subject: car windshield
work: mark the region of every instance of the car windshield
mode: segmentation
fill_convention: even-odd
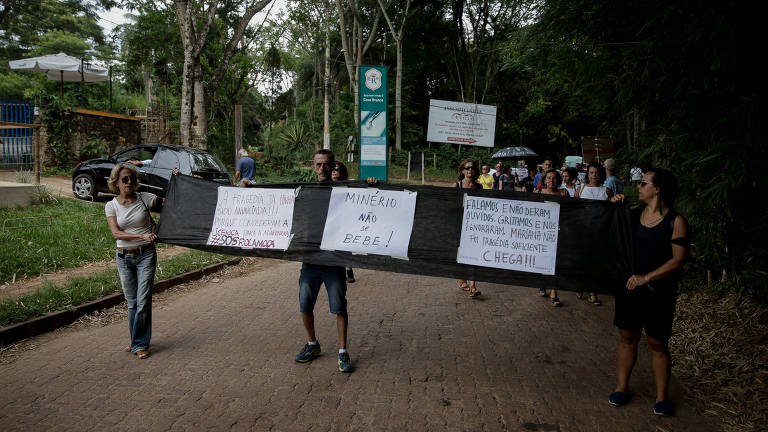
[[[201,153],[195,152],[191,154],[191,171],[217,171],[226,172],[226,169],[223,165],[217,158],[210,154],[206,153]]]

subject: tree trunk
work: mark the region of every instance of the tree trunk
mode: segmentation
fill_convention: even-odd
[[[194,96],[193,113],[192,117],[193,123],[193,135],[192,140],[195,148],[207,149],[207,137],[208,131],[206,99],[202,79],[202,68],[198,61],[195,67],[195,77],[193,86]]]
[[[397,41],[396,47],[397,51],[397,65],[396,84],[395,95],[396,101],[395,106],[396,112],[395,129],[396,127],[395,136],[395,146],[397,150],[402,150],[402,99],[401,95],[402,85],[402,49],[403,45],[402,36],[402,32],[401,30],[400,37]]]
[[[192,104],[193,98],[192,86],[194,77],[193,60],[193,47],[191,30],[192,28],[191,17],[189,12],[187,3],[183,1],[178,1],[175,3],[177,17],[181,33],[184,52],[184,60],[182,74],[182,88],[181,95],[179,127],[180,145],[185,146],[190,146],[191,142]]]
[[[324,121],[323,144],[323,149],[330,149],[330,135],[329,112],[329,87],[330,65],[330,50],[329,31],[326,26],[325,68],[324,81]]]

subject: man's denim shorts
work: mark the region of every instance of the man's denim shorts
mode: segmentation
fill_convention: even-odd
[[[346,291],[346,281],[345,268],[337,266],[328,266],[305,263],[302,266],[299,282],[299,290],[300,312],[306,314],[313,313],[314,308],[319,292],[321,284],[325,283],[327,293],[328,293],[330,313],[335,314],[346,314],[347,310]]]

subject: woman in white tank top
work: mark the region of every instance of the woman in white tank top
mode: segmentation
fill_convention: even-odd
[[[611,198],[613,194],[609,188],[602,186],[606,176],[606,172],[604,167],[598,163],[593,161],[588,165],[587,178],[587,183],[581,186],[577,191],[575,196],[578,198],[597,200],[607,200]],[[596,306],[600,306],[601,303],[596,293],[592,292],[589,297],[589,301]],[[582,292],[577,293],[577,298],[582,298],[583,294]]]
[[[577,187],[574,181],[578,180],[578,177],[576,169],[572,167],[566,167],[562,172],[562,184],[560,188],[568,192],[568,196],[574,197],[576,192]]]

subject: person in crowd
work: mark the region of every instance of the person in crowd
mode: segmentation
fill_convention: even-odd
[[[489,165],[482,165],[481,173],[477,180],[480,185],[481,185],[483,189],[492,189],[494,181],[493,176],[489,174],[490,169]]]
[[[156,235],[152,230],[152,221],[149,209],[162,205],[157,196],[147,192],[136,192],[139,186],[136,168],[132,163],[118,163],[111,171],[108,183],[110,190],[118,195],[105,205],[107,221],[111,232],[116,241],[116,261],[124,296],[128,305],[128,319],[130,343],[124,350],[135,354],[139,360],[150,357],[152,291],[157,260],[155,248]]]
[[[349,179],[348,171],[345,165],[341,161],[336,161],[333,169],[331,175],[333,181],[345,181]],[[352,268],[345,268],[346,272],[346,283],[354,283],[355,281],[354,273]]]
[[[577,180],[574,182],[578,185],[580,185],[586,183],[586,175],[587,175],[585,167],[580,163],[577,163],[575,167],[577,171]]]
[[[535,178],[535,189],[539,191],[542,187],[542,174],[553,168],[554,164],[552,158],[548,157],[545,157],[540,167],[541,171],[537,174]]]
[[[656,387],[656,396],[653,408],[654,414],[665,416],[673,414],[673,407],[669,399],[670,366],[671,360],[668,344],[671,335],[676,303],[678,282],[690,248],[690,241],[687,220],[675,211],[674,204],[677,193],[676,178],[668,170],[652,168],[646,172],[638,187],[638,199],[640,204],[631,211],[631,227],[634,239],[634,273],[627,280],[625,290],[618,290],[615,299],[615,315],[614,322],[620,334],[620,340],[617,352],[617,385],[614,392],[609,396],[609,404],[620,407],[630,401],[629,379],[637,358],[637,351],[642,332],[644,329],[651,354],[651,359]],[[624,196],[620,194],[611,199],[615,202],[624,202]]]
[[[236,168],[235,177],[233,184],[237,185],[241,187],[245,187],[253,182],[255,177],[255,169],[256,169],[254,160],[248,156],[248,152],[244,149],[240,149],[238,152],[238,160]],[[238,183],[238,178],[241,181]]]
[[[559,188],[563,180],[557,170],[553,169],[550,169],[545,172],[542,181],[543,185],[538,193],[548,195],[569,196],[567,191]],[[562,304],[558,296],[557,289],[553,287],[550,294],[551,303],[553,307],[560,307]],[[540,288],[538,294],[539,296],[544,297],[546,296],[546,292],[544,288]]]
[[[589,163],[587,173],[587,183],[578,188],[575,197],[584,199],[601,200],[609,200],[613,195],[610,189],[606,188],[603,184],[606,175],[604,167],[595,161]],[[596,293],[592,292],[589,296],[589,300],[593,305],[598,306],[602,304]],[[578,292],[576,297],[582,298],[584,293]]]
[[[498,161],[495,167],[496,173],[492,174],[493,180],[493,190],[500,190],[501,187],[500,182],[501,177],[503,174],[503,167],[504,165],[502,161]]]
[[[536,169],[532,168],[528,168],[528,176],[521,180],[518,180],[516,185],[521,188],[528,193],[532,193],[535,188],[535,183]]]
[[[638,167],[633,167],[635,168],[631,168],[630,172],[631,180],[631,184],[634,186],[638,186],[641,181],[642,181],[643,177],[643,173],[642,169]]]
[[[467,158],[458,166],[458,180],[455,184],[455,187],[460,190],[469,189],[481,189],[482,187],[477,181],[479,174],[477,162]],[[459,280],[458,282],[460,290],[461,289],[469,292],[469,298],[476,298],[482,294],[477,289],[475,281]],[[509,167],[504,167],[505,171],[507,171]]]
[[[307,335],[308,341],[299,353],[294,358],[296,362],[303,363],[309,362],[320,355],[321,351],[320,345],[316,337],[314,321],[314,309],[321,285],[325,285],[328,296],[330,313],[336,315],[339,346],[339,350],[337,363],[339,371],[349,373],[354,370],[347,349],[348,316],[346,294],[346,288],[345,267],[303,263],[299,279],[299,302],[303,325]],[[320,149],[315,154],[313,160],[313,168],[320,182],[332,182],[332,171],[336,167],[334,153],[327,149]],[[375,179],[369,179],[369,183],[375,183]]]
[[[514,187],[516,182],[514,176],[512,172],[512,168],[508,165],[503,165],[502,170],[503,174],[502,175],[499,182],[499,190],[502,190],[512,192],[516,191]]]
[[[616,170],[616,163],[613,158],[609,158],[604,161],[604,167],[606,171],[606,178],[604,182],[605,187],[611,190],[612,195],[621,194],[623,193],[623,183],[619,178],[615,176]]]
[[[572,167],[566,167],[562,173],[562,180],[561,189],[566,191],[570,197],[574,197],[577,188],[575,183],[578,179],[578,177],[576,169]]]

